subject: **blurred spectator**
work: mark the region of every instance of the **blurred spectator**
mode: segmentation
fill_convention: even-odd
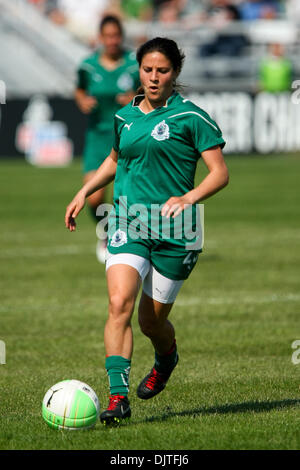
[[[266,19],[274,19],[278,17],[280,10],[280,3],[276,0],[249,0],[241,2],[239,9],[241,15],[241,19],[247,21],[251,20]]]
[[[64,25],[70,32],[89,45],[94,46],[97,35],[99,22],[102,16],[107,13],[119,13],[119,9],[118,6],[114,0],[46,0],[45,8],[45,12],[53,22],[60,25]]]
[[[293,71],[291,62],[285,55],[285,49],[283,45],[278,43],[269,44],[268,52],[268,56],[261,61],[259,69],[259,86],[261,91],[271,92],[273,93],[291,90],[292,76]]]
[[[151,21],[153,14],[153,7],[152,0],[119,0],[119,7],[121,12],[126,19],[134,19],[142,21]]]
[[[135,25],[132,25],[132,22],[148,22],[152,21],[153,17],[153,7],[152,0],[118,0],[118,3],[121,17],[123,21],[129,21],[128,29],[135,28]],[[139,33],[135,36],[134,35],[133,43],[136,49],[141,44],[147,41],[148,37],[146,34],[146,31],[144,27],[138,29]]]
[[[39,9],[42,13],[46,13],[48,8],[48,4],[56,4],[56,0],[27,0],[28,2],[28,3],[32,4]]]
[[[182,12],[181,25],[186,29],[191,29],[196,27],[200,25],[207,19],[206,12],[206,2],[209,0],[188,0],[186,3],[184,8]]]
[[[238,9],[235,4],[234,4],[229,0],[210,0],[207,5],[205,11],[206,20],[211,25],[217,28],[221,28],[228,25],[232,21],[240,19],[240,14]]]
[[[163,3],[159,9],[158,14],[158,21],[161,23],[167,24],[174,23],[178,21],[179,21],[179,12],[178,10],[175,2],[169,1],[171,2],[167,2]]]
[[[225,28],[233,22],[241,20],[238,8],[226,0],[214,0],[207,10],[207,21],[216,28],[218,29],[218,33],[213,41],[213,42],[203,45],[200,52],[200,56],[204,57],[216,55],[229,56],[239,56],[244,52],[244,48],[249,44],[248,38],[244,34],[236,32],[237,33],[222,33],[222,29]]]
[[[43,8],[44,3],[48,0],[27,0],[28,2],[29,3],[30,3],[40,8]]]
[[[180,21],[183,12],[188,0],[153,0],[154,12],[155,12],[154,19],[156,19],[160,22],[166,24],[171,24]]]

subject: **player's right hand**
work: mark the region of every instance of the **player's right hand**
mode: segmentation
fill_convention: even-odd
[[[67,207],[66,209],[65,218],[65,227],[71,231],[75,231],[76,227],[76,223],[75,219],[79,213],[83,208],[85,204],[85,196],[79,191],[77,194]]]
[[[85,114],[89,114],[92,110],[97,104],[97,100],[95,97],[87,95],[83,96],[78,100],[78,105],[81,111]]]

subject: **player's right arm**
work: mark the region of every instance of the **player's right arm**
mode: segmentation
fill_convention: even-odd
[[[95,97],[88,95],[84,89],[78,88],[77,88],[74,95],[76,103],[81,112],[88,115],[97,104],[97,101]]]
[[[114,148],[111,151],[111,152],[98,169],[92,179],[87,182],[78,192],[68,206],[67,205],[65,216],[65,225],[70,231],[74,231],[76,228],[76,224],[75,219],[79,213],[84,207],[86,198],[92,194],[99,189],[105,186],[111,182],[115,177],[117,166],[117,162],[118,154]]]

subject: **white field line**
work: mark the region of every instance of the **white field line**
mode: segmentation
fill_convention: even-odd
[[[175,305],[182,307],[197,305],[201,306],[205,304],[217,305],[232,304],[240,303],[249,304],[256,304],[278,302],[295,302],[300,301],[300,294],[272,294],[259,297],[255,296],[235,297],[206,297],[205,295],[197,297],[189,297],[185,299],[184,297],[179,297],[176,301]]]
[[[285,302],[296,302],[300,301],[300,295],[293,294],[277,295],[275,294],[273,295],[259,297],[248,297],[240,299],[236,298],[224,298],[220,297],[216,298],[204,298],[190,297],[185,299],[184,297],[178,298],[175,302],[175,306],[182,307],[196,306],[197,305],[200,307],[207,304],[212,305],[221,305],[236,304],[237,302],[240,304],[260,304],[264,303]],[[16,306],[5,305],[1,304],[0,307],[0,313],[7,313],[16,311]],[[43,308],[39,303],[38,306],[35,307],[31,305],[30,308],[39,311]],[[53,309],[57,309],[58,307],[56,304]],[[47,306],[47,311],[49,311],[50,306]],[[23,305],[24,308],[24,302]]]

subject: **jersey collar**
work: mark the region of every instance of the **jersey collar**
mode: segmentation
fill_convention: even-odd
[[[140,94],[138,95],[137,95],[133,98],[132,107],[138,107],[141,101],[144,99],[145,95],[144,94]],[[167,100],[165,105],[162,107],[168,107],[178,94],[175,89]],[[155,108],[158,109],[160,108]]]

